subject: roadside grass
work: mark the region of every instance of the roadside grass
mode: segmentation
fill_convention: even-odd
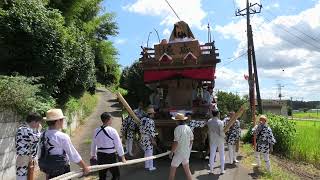
[[[283,179],[294,180],[299,178],[278,165],[273,159],[272,154],[270,157],[272,169],[272,173],[268,173],[265,166],[265,163],[262,156],[261,159],[261,163],[262,167],[258,168],[252,166],[252,163],[256,163],[256,161],[254,155],[254,151],[251,145],[252,144],[244,144],[240,145],[240,151],[243,156],[243,158],[240,162],[248,169],[254,168],[253,169],[254,174],[251,176],[255,179],[276,179],[274,180]]]
[[[90,145],[92,143],[92,139],[90,138],[86,138],[84,141],[84,143]]]
[[[319,119],[320,121],[320,111],[319,113],[315,112],[300,112],[296,113],[293,113],[293,117],[295,118],[306,119]]]
[[[290,154],[290,158],[298,161],[302,161],[306,162],[311,163],[320,169],[320,139],[319,141],[320,135],[320,121],[303,121],[295,120],[297,133],[294,139],[294,142],[290,148],[291,149]]]
[[[109,90],[110,92],[115,93],[119,92],[122,96],[125,96],[128,92],[127,90],[120,87],[118,86],[120,85],[111,84],[110,86],[106,86],[99,83],[97,83],[96,86],[99,87],[105,88]]]
[[[80,124],[83,124],[85,119],[92,113],[96,106],[98,101],[98,96],[96,95],[91,95],[90,93],[86,92],[85,92],[81,98],[77,99],[73,97],[70,98],[66,104],[64,108],[66,116],[68,117],[67,119],[68,133],[71,134],[72,134],[71,129],[71,125],[74,117],[78,118],[78,119],[80,122]]]

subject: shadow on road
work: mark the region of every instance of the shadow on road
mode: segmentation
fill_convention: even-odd
[[[253,172],[248,174],[250,176],[254,179],[258,179],[260,175],[261,176],[263,173],[258,167],[254,167],[253,170]]]
[[[107,101],[110,102],[117,103],[118,105],[118,100],[116,99],[111,99]]]

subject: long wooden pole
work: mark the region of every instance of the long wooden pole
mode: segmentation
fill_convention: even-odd
[[[236,121],[244,112],[246,108],[245,109],[245,105],[242,105],[240,109],[233,115],[228,123],[224,129],[225,134]]]
[[[128,112],[131,117],[132,117],[136,124],[140,124],[140,120],[133,111],[130,106],[119,92],[116,93],[116,94],[118,98]]]

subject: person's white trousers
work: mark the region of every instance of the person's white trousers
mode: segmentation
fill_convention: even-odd
[[[261,166],[260,155],[261,154],[262,154],[266,163],[266,168],[270,173],[271,171],[271,166],[270,162],[269,153],[265,153],[257,152],[256,150],[255,155],[258,167],[259,166]]]
[[[27,180],[27,176],[16,176],[16,180]]]
[[[153,164],[153,160],[148,160],[146,161],[145,162],[145,168],[149,169],[154,167]],[[150,150],[146,150],[145,152],[145,156],[143,157],[149,157],[153,155],[153,150],[152,149]]]
[[[224,145],[223,143],[221,144],[210,144],[210,156],[209,160],[210,166],[210,170],[213,171],[214,166],[214,162],[216,154],[216,152],[217,148],[218,148],[220,159],[221,172],[224,171],[225,162],[224,153]]]
[[[126,142],[126,149],[127,153],[131,156],[133,156],[132,149],[133,143],[133,139],[127,139]]]
[[[237,156],[236,151],[236,145],[228,145],[229,155],[229,159],[231,164],[235,161]]]

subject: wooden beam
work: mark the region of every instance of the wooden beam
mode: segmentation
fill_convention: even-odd
[[[240,109],[233,115],[228,123],[224,129],[225,134],[236,121],[244,112],[246,110],[246,106],[244,105],[242,105]]]
[[[131,117],[132,117],[135,122],[135,123],[139,125],[140,124],[140,120],[133,111],[130,106],[119,92],[116,93],[116,94],[118,98],[128,112]]]

